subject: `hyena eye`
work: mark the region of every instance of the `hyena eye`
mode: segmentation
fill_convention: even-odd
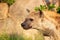
[[[33,21],[33,19],[28,19],[31,21]]]

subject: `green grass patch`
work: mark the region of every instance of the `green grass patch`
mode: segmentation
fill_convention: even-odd
[[[37,40],[43,40],[42,37],[43,36],[38,35],[34,36],[34,38],[32,38],[33,36],[32,35],[28,37],[26,36],[28,35],[25,35],[21,34],[23,35],[13,34],[9,34],[11,35],[4,33],[0,35],[0,40],[34,40],[32,39]]]

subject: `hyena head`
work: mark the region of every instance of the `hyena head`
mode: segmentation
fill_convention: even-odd
[[[49,14],[49,12],[47,12],[49,15],[47,15],[45,10],[45,13],[44,13],[40,10],[36,12],[35,11],[30,13],[25,20],[21,25],[23,28],[27,30],[28,29],[32,29],[30,28],[37,29],[39,30],[37,31],[41,30],[44,36],[50,36],[51,35],[55,38],[53,39],[58,39],[56,37],[58,36],[54,33],[57,31],[53,31],[56,29],[56,26],[52,20],[54,18],[50,18],[54,15],[50,14],[52,13]],[[48,16],[50,15],[53,15],[51,17]],[[55,14],[55,13],[54,12],[54,14]]]
[[[43,31],[50,29],[48,28],[53,29],[54,28],[54,24],[49,20],[46,18],[45,17],[44,13],[40,10],[36,12],[35,11],[30,13],[25,20],[21,25],[24,29],[30,29],[31,28],[45,30]],[[53,26],[53,27],[52,28],[52,26]]]
[[[20,25],[25,29],[29,29],[34,27],[34,28],[38,26],[39,28],[39,21],[43,21],[41,20],[40,20],[43,15],[42,11],[41,10],[37,12],[31,12],[27,17],[23,23]]]

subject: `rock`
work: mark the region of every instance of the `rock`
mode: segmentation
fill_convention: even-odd
[[[8,9],[8,5],[5,3],[0,3],[0,19],[5,19],[7,17]]]

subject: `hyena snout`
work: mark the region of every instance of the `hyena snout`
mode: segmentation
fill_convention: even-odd
[[[32,26],[29,26],[29,24],[23,22],[21,25],[23,28],[23,29],[27,29],[25,30],[32,28]]]
[[[32,28],[31,22],[32,24],[33,20],[32,18],[26,18],[26,19],[21,25],[24,29],[28,29]]]
[[[25,23],[22,23],[21,26],[24,27],[25,25]]]

